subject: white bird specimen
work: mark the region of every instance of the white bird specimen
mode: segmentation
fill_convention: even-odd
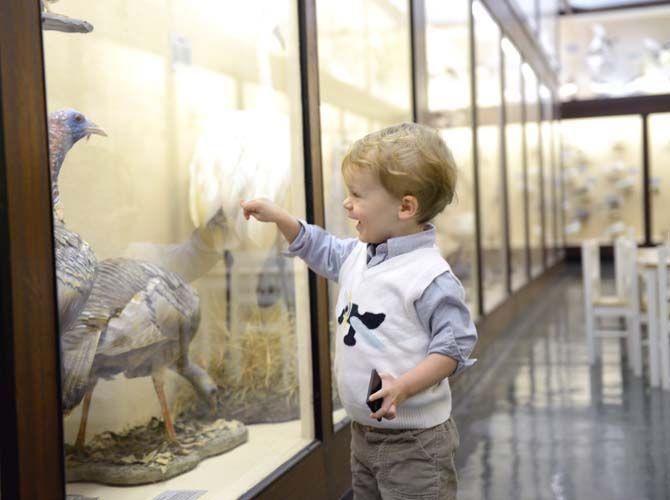
[[[271,72],[271,55],[273,42],[283,49],[276,27],[271,21],[272,15],[264,10],[259,15],[259,33],[256,54],[259,77],[256,107],[252,109],[219,112],[204,122],[190,165],[190,188],[189,195],[191,219],[196,227],[204,225],[222,208],[229,230],[226,235],[226,241],[217,241],[217,248],[234,248],[241,242],[249,242],[267,249],[275,242],[276,233],[272,227],[253,220],[245,221],[239,205],[241,200],[262,197],[281,203],[286,193],[291,166],[291,127],[288,113],[280,111]]]

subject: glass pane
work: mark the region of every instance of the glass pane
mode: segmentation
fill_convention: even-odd
[[[537,17],[537,9],[536,0],[512,0],[517,4],[518,8],[524,17],[533,32],[537,26],[536,15]]]
[[[480,197],[479,211],[481,224],[482,248],[482,277],[484,285],[484,312],[488,313],[506,297],[506,257],[504,232],[505,224],[505,214],[502,204],[502,175],[500,138],[501,134],[500,124],[502,119],[501,114],[500,30],[485,8],[478,2],[473,2],[473,9],[475,40],[477,114],[478,124],[477,132]]]
[[[560,130],[560,122],[557,118],[552,121],[552,133],[555,147],[553,152],[554,156],[554,162],[556,167],[555,186],[555,190],[557,194],[556,225],[557,227],[556,232],[558,255],[559,259],[564,256],[565,242],[565,200],[563,176],[562,151],[562,146]]]
[[[552,264],[555,258],[554,209],[555,205],[555,201],[553,189],[553,177],[554,173],[552,147],[553,149],[553,142],[550,117],[552,113],[551,94],[549,90],[546,86],[540,85],[540,97],[542,113],[541,118],[542,162],[542,176],[544,208],[544,245],[546,253],[547,263]]]
[[[611,243],[614,237],[623,234],[629,234],[640,241],[643,236],[642,157],[641,147],[642,125],[640,116],[609,117],[561,120],[564,189],[565,230],[567,246],[577,246],[586,238],[597,238],[603,243]]]
[[[527,251],[526,244],[527,240],[525,218],[526,209],[525,204],[524,173],[523,109],[521,67],[521,59],[517,50],[507,39],[503,39],[505,87],[505,116],[506,120],[505,129],[507,181],[509,212],[509,233],[512,289],[516,290],[527,282]]]
[[[562,100],[604,97],[616,97],[641,94],[666,94],[670,85],[670,62],[667,56],[667,37],[670,20],[670,5],[626,11],[624,16],[619,12],[614,12],[585,15],[561,16],[560,26],[561,50],[561,96]]]
[[[478,307],[477,284],[477,260],[475,240],[474,191],[473,176],[471,114],[470,99],[469,18],[470,0],[455,0],[448,3],[441,0],[426,0],[426,46],[429,80],[429,104],[430,125],[440,130],[441,135],[453,153],[455,161],[459,169],[455,200],[435,220],[439,248],[466,290],[466,301],[473,316],[477,315]]]
[[[55,235],[60,319],[68,493],[107,499],[146,500],[169,490],[206,490],[211,498],[234,498],[244,493],[311,442],[314,437],[307,272],[301,261],[284,259],[279,251],[286,246],[273,225],[244,220],[238,201],[260,196],[272,199],[297,215],[305,215],[297,13],[294,2],[166,1],[114,0],[110,2],[71,0],[50,7],[78,27],[90,22],[96,29],[82,36],[45,30],[44,41],[52,169],[59,186]]]
[[[652,240],[658,243],[670,240],[670,216],[667,209],[670,198],[670,192],[668,188],[670,181],[670,113],[648,115],[648,120],[650,164],[650,177],[652,236]]]
[[[341,162],[351,143],[368,133],[395,124],[412,120],[411,95],[410,23],[408,3],[389,0],[348,0],[344,1],[316,0],[321,108],[322,150],[326,229],[339,237],[356,237],[355,228],[342,206],[347,191],[341,175]],[[335,305],[339,290],[335,283],[329,283],[331,347],[331,360],[334,360],[335,344]],[[333,387],[334,419],[336,423],[342,421],[345,415],[334,383]]]
[[[557,34],[558,22],[559,0],[540,0],[539,4],[540,14],[540,42],[544,50],[547,54],[550,62],[553,66],[557,66],[558,42]]]
[[[542,217],[541,192],[542,188],[541,179],[541,169],[540,132],[539,127],[540,113],[538,93],[538,83],[536,75],[525,62],[522,66],[524,82],[525,112],[525,139],[529,209],[528,213],[531,266],[531,276],[537,276],[542,270]]]

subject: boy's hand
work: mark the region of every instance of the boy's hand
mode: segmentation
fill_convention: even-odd
[[[252,217],[262,222],[271,222],[275,223],[280,231],[289,243],[293,242],[300,230],[300,225],[297,219],[291,215],[285,210],[271,201],[263,198],[260,198],[247,201],[240,201],[240,206],[242,207],[244,216],[247,220]]]
[[[248,220],[252,216],[256,219],[262,222],[277,222],[278,220],[285,211],[280,207],[269,200],[261,198],[245,201],[240,201],[240,205],[243,209],[244,217]]]
[[[371,395],[368,400],[372,401],[383,398],[382,408],[369,416],[376,419],[383,417],[390,420],[396,417],[397,407],[409,398],[439,383],[454,372],[458,365],[457,361],[448,356],[436,353],[430,353],[421,363],[398,378],[387,373],[379,374],[382,381],[382,389]]]
[[[407,396],[403,385],[401,381],[390,374],[386,373],[380,373],[379,375],[382,380],[382,389],[372,394],[369,398],[370,402],[383,398],[382,406],[377,412],[369,414],[372,419],[384,418],[391,420],[395,418],[397,414],[397,406],[406,400]]]

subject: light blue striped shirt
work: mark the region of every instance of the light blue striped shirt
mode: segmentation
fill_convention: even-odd
[[[436,278],[426,289],[421,297],[414,303],[418,319],[432,337],[427,354],[434,353],[443,354],[457,361],[458,365],[454,375],[474,364],[476,360],[469,358],[477,339],[477,332],[469,311],[465,303],[465,292],[459,280],[448,270]],[[308,224],[300,219],[301,228],[299,234],[289,246],[287,255],[300,257],[315,273],[337,282],[341,266],[359,241],[357,238],[339,239],[318,226]],[[434,246],[436,241],[434,225],[428,224],[425,230],[419,233],[390,239],[377,245],[368,244],[367,249],[369,268],[394,257],[420,248]]]

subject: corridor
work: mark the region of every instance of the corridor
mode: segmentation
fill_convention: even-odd
[[[581,281],[579,267],[567,267],[568,271],[520,318],[495,351],[505,353],[496,360],[480,364],[476,369],[487,371],[470,395],[455,391],[454,414],[461,433],[461,446],[458,456],[458,466],[460,473],[459,500],[540,499],[636,500],[670,498],[670,393],[650,388],[645,380],[636,378],[626,369],[621,347],[616,339],[604,342],[602,363],[592,368],[588,365],[584,335]]]

